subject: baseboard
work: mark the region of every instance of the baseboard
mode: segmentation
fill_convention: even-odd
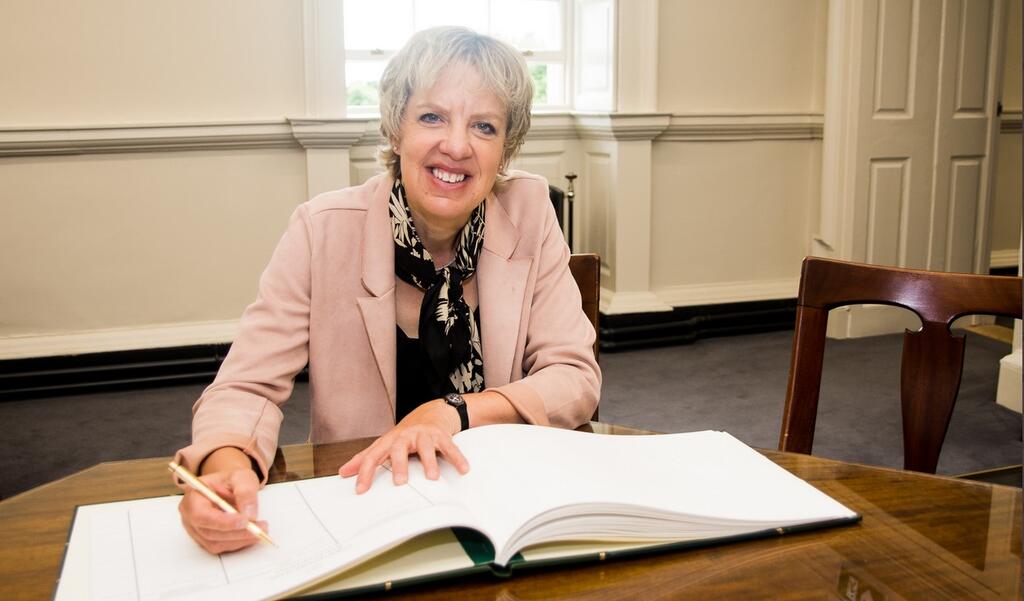
[[[137,328],[126,328],[99,330],[65,334],[27,335],[0,338],[0,361],[71,355],[101,353],[231,343],[237,332],[239,322],[235,320],[164,325]]]
[[[213,380],[231,344],[198,345],[169,348],[122,351],[21,359],[0,361],[0,401],[18,400],[46,396],[76,394],[189,383],[207,383]]]
[[[237,331],[238,320],[103,330],[56,335],[0,337],[0,401],[200,382],[212,382]]]
[[[689,344],[699,339],[720,336],[746,334],[793,329],[795,319],[796,301],[791,299],[753,301],[683,307],[678,307],[666,312],[611,315],[602,314],[600,320],[600,347],[602,351],[614,351],[670,345]]]
[[[998,404],[1018,413],[1022,413],[1022,356],[1019,347],[1017,350],[1001,359],[998,379],[996,400]]]
[[[230,346],[229,341],[211,344],[193,344],[163,348],[134,349],[0,360],[0,401],[194,383],[208,383],[213,380]],[[669,311],[601,316],[601,350],[610,351],[689,343],[702,338],[792,329],[795,317],[795,299],[785,299],[673,308]],[[138,341],[139,337],[122,332],[120,338],[104,339],[125,344],[130,340]],[[37,344],[31,348],[46,348]],[[166,342],[169,337],[159,339]]]
[[[990,270],[1012,269],[1012,273],[1008,275],[1017,275],[1017,270],[1020,253],[1019,249],[1013,248],[1012,249],[996,250],[991,251],[990,256]]]
[[[659,288],[655,292],[662,301],[672,307],[700,306],[734,304],[752,301],[780,300],[796,298],[799,288],[799,277],[768,280],[760,280],[705,284],[682,285]]]

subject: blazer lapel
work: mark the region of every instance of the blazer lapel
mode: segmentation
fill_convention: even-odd
[[[487,198],[484,244],[480,255],[477,273],[483,359],[485,384],[489,387],[504,385],[511,381],[516,350],[519,346],[518,341],[527,281],[532,263],[532,257],[512,258],[519,239],[519,233],[502,206],[492,194]]]
[[[357,299],[375,361],[388,396],[391,413],[394,419],[396,402],[396,313],[394,263],[394,247],[388,208],[392,180],[386,178],[386,183],[370,202],[364,225],[361,263],[362,267],[361,279],[364,287],[371,296],[362,297]]]

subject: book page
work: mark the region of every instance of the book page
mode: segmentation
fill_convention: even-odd
[[[260,518],[266,520],[277,547],[263,542],[238,552],[212,555],[200,548],[184,531],[177,508],[181,496],[174,496],[78,507],[55,600],[88,599],[107,601],[159,601],[165,599],[263,599],[300,589],[421,534],[451,526],[471,526],[465,508],[453,502],[432,502],[411,486],[392,486],[390,473],[380,469],[371,490],[361,496],[354,493],[355,478],[343,479],[336,476],[267,486],[260,493]],[[417,462],[410,466],[410,481],[443,500],[447,497],[437,492],[438,482],[427,482]]]
[[[476,563],[463,551],[462,545],[449,528],[428,533],[415,538],[307,590],[302,591],[302,596],[381,585],[387,582],[397,582],[474,568]]]
[[[476,512],[498,550],[497,563],[504,563],[514,552],[523,526],[533,521],[532,527],[547,534],[539,540],[526,538],[525,544],[555,540],[629,540],[658,538],[665,540],[708,538],[841,518],[854,518],[856,514],[726,433],[709,431],[683,434],[640,436],[614,436],[518,425],[502,425],[468,430],[456,436],[456,442],[471,463],[471,472],[459,479],[451,466],[443,466],[444,476],[452,491]]]

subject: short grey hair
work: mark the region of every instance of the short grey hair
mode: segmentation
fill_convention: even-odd
[[[485,86],[497,96],[506,109],[506,136],[497,181],[504,182],[507,167],[522,145],[530,126],[533,83],[522,54],[510,45],[494,38],[476,33],[467,28],[447,26],[427,29],[416,33],[388,62],[379,85],[381,123],[380,128],[385,141],[377,156],[395,180],[400,178],[400,157],[394,152],[393,145],[400,140],[400,126],[408,100],[414,92],[433,86],[442,70],[453,65],[464,65],[472,67],[480,74]]]

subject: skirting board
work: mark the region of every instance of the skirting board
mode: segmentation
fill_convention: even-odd
[[[230,345],[217,344],[85,354],[0,361],[0,401],[18,400],[48,396],[53,396],[202,382],[207,384],[213,380]]]
[[[718,336],[748,334],[792,329],[794,325],[796,301],[791,299],[769,300],[683,307],[677,307],[669,311],[600,316],[600,347],[603,352],[692,343],[699,339]]]
[[[1015,352],[1002,358],[1000,364],[996,400],[998,404],[1018,413],[1022,413],[1022,354],[1019,348]]]
[[[0,400],[6,400],[193,382],[211,382],[237,331],[238,320],[228,321],[128,329],[105,330],[64,335],[23,336],[0,339]]]
[[[222,321],[178,324],[146,327],[99,330],[67,334],[28,335],[0,338],[0,361],[93,353],[103,353],[134,350],[229,343],[234,339],[238,328],[238,319]]]
[[[0,361],[0,401],[188,383],[209,383],[214,377],[230,346],[228,341],[197,345],[195,339],[175,347],[165,343],[185,334],[184,327],[172,337],[169,332],[174,328],[159,328],[163,335],[150,338],[150,344],[166,348],[130,348],[146,339],[143,333],[153,334],[153,330],[139,330],[134,336],[123,330],[116,336],[108,332],[98,339],[118,348],[109,352],[75,353],[68,351],[58,356],[25,356],[15,359],[9,357],[15,349],[10,340],[6,341],[8,358]],[[610,351],[646,347],[689,343],[701,338],[790,329],[794,326],[795,299],[787,299],[675,308],[670,311],[601,316],[601,349]],[[30,344],[24,339],[21,351],[66,348],[84,348],[87,334],[71,338],[76,344],[57,345],[55,340]],[[221,336],[228,334],[227,324],[222,324]],[[205,335],[213,338],[216,328],[210,328]]]
[[[1017,249],[1005,249],[1003,250],[993,250],[990,254],[990,269],[1011,268],[1017,268],[1021,252]]]

